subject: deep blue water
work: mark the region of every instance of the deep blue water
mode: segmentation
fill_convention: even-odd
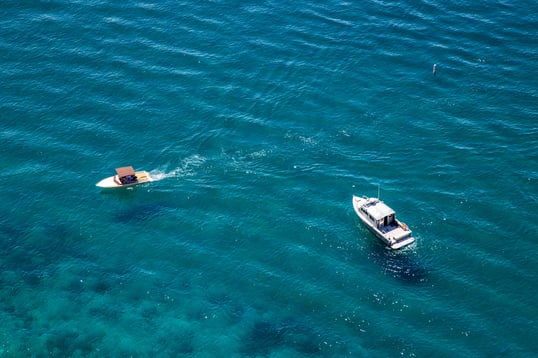
[[[7,1],[0,3],[0,176],[2,180],[0,228],[0,356],[62,356],[325,357],[534,356],[538,351],[537,317],[538,111],[538,3],[531,1],[459,1],[440,4],[430,1],[388,2],[300,1]],[[413,230],[417,243],[401,251],[388,251],[359,222],[351,207],[351,195],[376,196],[379,185],[382,197]],[[127,190],[101,191],[94,184],[125,164],[149,171],[157,181]]]

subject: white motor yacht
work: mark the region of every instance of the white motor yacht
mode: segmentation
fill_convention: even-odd
[[[406,224],[396,219],[395,211],[378,198],[373,198],[353,196],[352,202],[354,210],[360,219],[373,234],[389,247],[393,249],[399,249],[414,242],[415,240],[412,235],[412,231],[408,228]]]

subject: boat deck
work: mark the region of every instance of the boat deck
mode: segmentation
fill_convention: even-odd
[[[145,171],[140,171],[135,173],[137,178],[138,183],[143,183],[148,181],[152,181],[151,180],[149,176],[149,173]]]
[[[393,238],[397,240],[403,237],[407,236],[411,234],[410,230],[405,230],[399,226],[393,225],[392,226],[388,226],[386,227],[380,228],[383,234],[389,237]]]

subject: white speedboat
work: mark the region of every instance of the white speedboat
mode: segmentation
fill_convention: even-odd
[[[117,168],[116,171],[116,175],[106,178],[98,182],[96,186],[103,188],[116,188],[127,187],[136,185],[152,181],[152,179],[147,171],[137,171],[136,173],[132,166]]]
[[[392,249],[398,249],[414,242],[415,239],[412,236],[412,231],[408,228],[406,224],[396,219],[395,211],[389,207],[382,201],[377,198],[373,198],[353,196],[352,201],[354,210],[361,220],[375,236]]]

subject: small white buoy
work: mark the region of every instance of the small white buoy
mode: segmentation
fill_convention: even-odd
[[[435,64],[434,63],[432,72],[435,77],[436,75],[436,71],[437,65]]]

